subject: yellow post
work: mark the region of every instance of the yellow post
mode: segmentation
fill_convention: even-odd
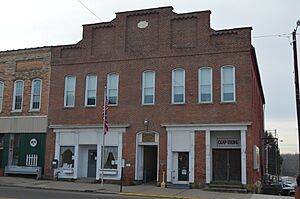
[[[163,176],[161,186],[161,188],[165,188],[166,187],[165,178],[165,172],[163,172]]]

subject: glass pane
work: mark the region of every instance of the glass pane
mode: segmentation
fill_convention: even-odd
[[[154,99],[153,95],[144,95],[144,102],[145,104],[149,103],[149,104],[153,103],[153,97]]]
[[[16,90],[15,95],[18,96],[22,95],[23,86],[23,82],[20,81],[16,83]]]
[[[117,97],[115,96],[110,96],[109,99],[109,104],[117,104]]]
[[[74,91],[75,89],[75,77],[71,76],[69,77],[67,77],[67,91]]]
[[[146,72],[144,72],[144,79],[145,77],[144,82],[144,87],[153,87],[154,83],[154,72],[150,71]]]
[[[110,89],[109,92],[109,96],[117,96],[117,89]]]
[[[223,84],[233,84],[233,68],[231,67],[224,67],[223,70]]]
[[[118,81],[118,75],[116,74],[109,74],[109,89],[117,89]]]
[[[40,108],[39,105],[41,103],[37,102],[33,102],[32,109],[39,109]]]
[[[14,109],[16,110],[20,110],[21,109],[22,101],[22,96],[15,96],[15,105]]]
[[[183,70],[175,70],[174,73],[173,82],[174,80],[173,84],[174,82],[174,86],[183,86]]]
[[[201,88],[201,94],[210,94],[211,92],[211,86],[209,85],[202,85]]]
[[[33,90],[33,94],[36,95],[40,95],[40,93],[41,81],[39,80],[34,80],[33,86],[34,86]]]
[[[223,96],[224,99],[222,100],[227,101],[233,101],[234,100],[233,96],[234,97],[233,93],[224,93]]]
[[[104,149],[104,168],[107,169],[117,169],[117,165],[115,161],[118,160],[118,147],[116,146],[105,146]]]
[[[96,76],[94,75],[89,75],[88,78],[88,90],[96,90]]]
[[[234,88],[233,90],[233,84],[224,84],[223,87],[223,93],[233,93]]]
[[[87,100],[87,105],[95,105],[96,104],[96,100],[95,97],[89,97]]]
[[[144,91],[144,95],[153,95],[153,90],[154,92],[153,88],[145,88]]]
[[[183,90],[183,86],[175,86],[174,88],[174,92],[175,96],[177,94],[183,94],[184,93]]]
[[[3,93],[3,84],[4,83],[0,82],[0,99],[2,97]]]
[[[67,92],[66,101],[66,106],[73,106],[74,104],[74,93],[72,92]]]
[[[200,81],[201,85],[209,85],[211,82],[211,69],[205,68],[206,69],[201,69],[200,74],[201,74]]]
[[[183,94],[175,94],[174,97],[174,102],[183,102]]]
[[[211,100],[211,94],[209,93],[207,94],[201,94],[201,102],[210,102]]]

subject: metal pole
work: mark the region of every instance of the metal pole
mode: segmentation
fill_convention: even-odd
[[[292,33],[293,54],[294,60],[294,68],[295,84],[296,102],[297,116],[297,120],[298,138],[298,144],[299,150],[298,159],[298,176],[300,176],[300,106],[299,89],[299,83],[298,68],[297,51],[296,31],[296,28]]]

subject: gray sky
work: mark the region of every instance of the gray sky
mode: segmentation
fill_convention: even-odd
[[[266,122],[266,129],[276,129],[279,135],[279,139],[284,140],[280,145],[282,153],[294,153],[298,152],[298,140],[296,119],[294,85],[293,66],[293,58],[290,34],[295,27],[296,21],[300,19],[300,0],[254,0],[248,1],[232,0],[132,0],[80,0],[102,20],[99,22],[111,21],[115,16],[115,12],[127,11],[132,10],[164,6],[173,6],[175,12],[180,13],[207,10],[211,10],[211,27],[216,30],[248,26],[253,26],[253,45],[255,46],[266,100],[265,118]],[[100,21],[76,0],[2,0],[0,4],[0,23],[1,27],[0,36],[0,51],[7,50],[45,46],[76,43],[81,39],[82,33],[82,24],[97,23]],[[298,33],[298,57],[299,63],[300,41],[300,27]],[[259,37],[257,36],[276,35],[268,37]]]

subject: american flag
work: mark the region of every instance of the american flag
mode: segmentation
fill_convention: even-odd
[[[108,103],[108,99],[106,94],[105,100],[105,104],[103,108],[102,116],[104,129],[104,134],[105,136],[108,132],[108,123],[107,116],[107,112],[109,108]]]

